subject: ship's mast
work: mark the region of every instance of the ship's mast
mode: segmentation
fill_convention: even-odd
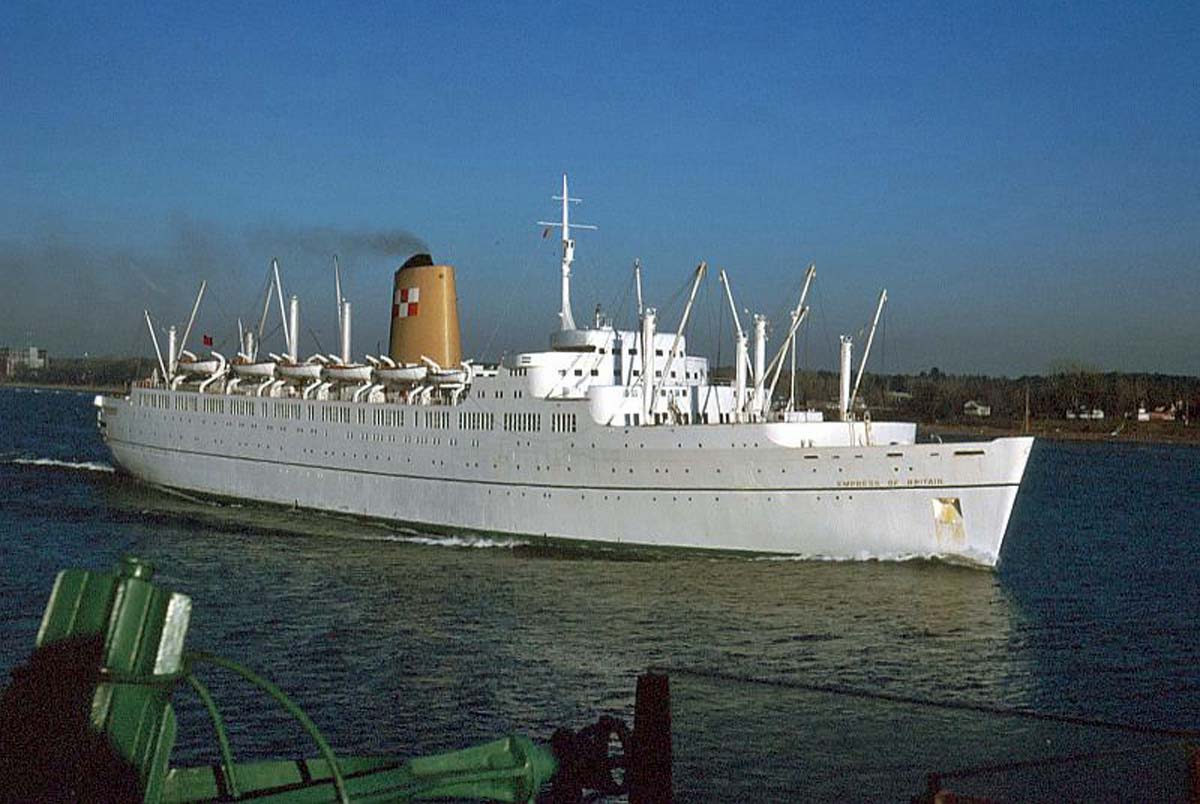
[[[149,312],[145,309],[144,313],[145,319],[156,353],[158,363],[165,381],[169,382],[170,380],[154,328]]]
[[[872,324],[855,383],[849,398],[847,412],[852,414],[853,404],[859,389],[867,360],[869,356],[882,311],[887,299],[887,290],[883,289],[879,297]]]
[[[679,345],[683,337],[683,333],[688,323],[698,290],[707,270],[707,262],[702,260],[697,267],[687,301],[676,332],[660,379],[655,385],[651,397],[657,396],[659,391],[667,381],[674,360],[679,354]]]
[[[795,384],[794,379],[794,344],[796,331],[806,316],[808,308],[804,305],[815,274],[815,264],[811,264],[807,270],[798,303],[791,315],[791,324],[787,334],[779,350],[772,359],[766,370],[767,375],[774,373],[769,387],[761,401],[761,414],[766,415],[780,375],[785,354],[790,351],[792,355],[792,386],[789,398],[789,411],[794,403]]]
[[[746,371],[748,359],[748,347],[747,338],[741,327],[739,318],[727,275],[724,269],[720,269],[719,278],[725,290],[732,316],[736,334],[735,349],[735,421],[743,421],[746,402]]]
[[[595,230],[597,226],[569,223],[569,204],[574,203],[581,203],[581,199],[569,197],[567,173],[564,173],[562,179],[562,196],[552,196],[552,199],[561,201],[561,222],[538,221],[538,226],[553,227],[560,227],[562,248],[561,271],[561,297],[560,330],[572,330],[576,329],[571,307],[570,294],[570,283],[571,267],[573,263],[575,242],[571,236],[571,228]]]
[[[284,332],[285,344],[287,352],[290,356],[294,353],[293,342],[294,334],[291,327],[287,311],[285,307],[277,258],[272,258],[272,264],[273,280],[280,311],[282,327]]]
[[[201,284],[190,314],[188,322],[179,345],[180,352],[186,349],[187,340],[193,327],[198,309],[206,289],[206,279]]]
[[[299,341],[299,298],[294,294],[290,296],[288,313],[289,329],[291,336],[289,343],[289,357],[292,363],[297,363],[299,354],[298,339]]]
[[[642,280],[642,276],[640,258],[635,258],[634,267],[634,271],[636,290],[637,314],[639,318],[642,316],[644,307],[643,301]]]

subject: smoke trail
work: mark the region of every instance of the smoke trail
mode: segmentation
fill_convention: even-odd
[[[349,229],[334,227],[289,227],[276,226],[257,228],[251,231],[248,238],[251,243],[269,246],[276,250],[284,249],[312,256],[327,258],[333,254],[387,257],[406,257],[414,253],[428,251],[428,247],[421,237],[402,229],[381,230],[359,229]]]

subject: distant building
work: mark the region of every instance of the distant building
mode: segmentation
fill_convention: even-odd
[[[33,346],[25,347],[0,347],[0,375],[7,377],[23,369],[42,369],[48,366],[48,357],[46,349]]]
[[[1148,420],[1155,421],[1173,421],[1177,420],[1179,412],[1175,404],[1173,403],[1168,406],[1158,406],[1148,414]]]
[[[990,405],[985,405],[974,400],[970,400],[963,404],[963,411],[964,415],[982,418],[990,417],[992,411]]]

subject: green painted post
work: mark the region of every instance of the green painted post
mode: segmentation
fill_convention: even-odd
[[[91,699],[90,726],[137,779],[145,802],[158,802],[176,735],[176,718],[169,700],[182,666],[182,649],[190,617],[191,599],[152,584],[153,566],[134,558],[125,558],[115,574],[66,569],[58,576],[37,637],[37,649],[44,652],[75,645],[89,647],[80,655],[96,657],[96,667],[74,667],[75,672],[94,674],[95,686]]]

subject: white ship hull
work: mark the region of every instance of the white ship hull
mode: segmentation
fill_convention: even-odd
[[[406,522],[501,533],[635,544],[759,552],[840,559],[934,556],[989,566],[997,560],[1033,439],[1011,438],[972,444],[908,444],[884,446],[803,446],[820,440],[795,436],[848,426],[843,423],[617,427],[597,425],[579,415],[577,432],[480,432],[459,426],[459,412],[408,406],[263,399],[250,415],[232,412],[233,398],[224,397],[225,412],[205,412],[206,394],[135,388],[131,397],[98,399],[103,434],[120,468],[147,482],[205,493]],[[445,416],[431,429],[428,414]],[[577,410],[581,406],[564,403],[553,410]]]
[[[334,267],[339,311],[340,363],[323,367],[324,383],[304,388],[273,381],[275,362],[233,365],[234,374],[265,379],[251,389],[234,380],[191,391],[171,391],[156,381],[136,386],[126,398],[98,398],[100,427],[120,467],[147,482],[198,492],[433,526],[601,542],[743,551],[841,559],[938,556],[992,567],[997,561],[1033,442],[1027,437],[954,445],[917,445],[915,424],[872,421],[854,405],[887,292],[881,292],[857,378],[851,386],[852,340],[841,338],[838,421],[824,421],[822,411],[773,410],[774,393],[788,350],[795,360],[795,332],[807,315],[806,296],[816,268],[807,269],[789,327],[771,362],[767,362],[768,319],[752,317],[753,349],[741,325],[727,274],[720,277],[736,333],[733,384],[713,383],[707,359],[687,353],[686,328],[707,264],[698,265],[675,333],[659,332],[657,308],[643,305],[638,265],[638,329],[619,329],[597,311],[592,327],[576,327],[569,297],[575,243],[569,218],[570,195],[563,175],[561,224],[562,247],[560,328],[551,335],[550,351],[516,353],[491,366],[461,362],[453,267],[434,265],[429,254],[414,255],[394,273],[388,369],[351,362],[351,310]],[[298,303],[293,301],[286,333],[298,333]],[[253,335],[243,335],[246,355],[256,354]],[[273,287],[284,308],[277,270]]]

